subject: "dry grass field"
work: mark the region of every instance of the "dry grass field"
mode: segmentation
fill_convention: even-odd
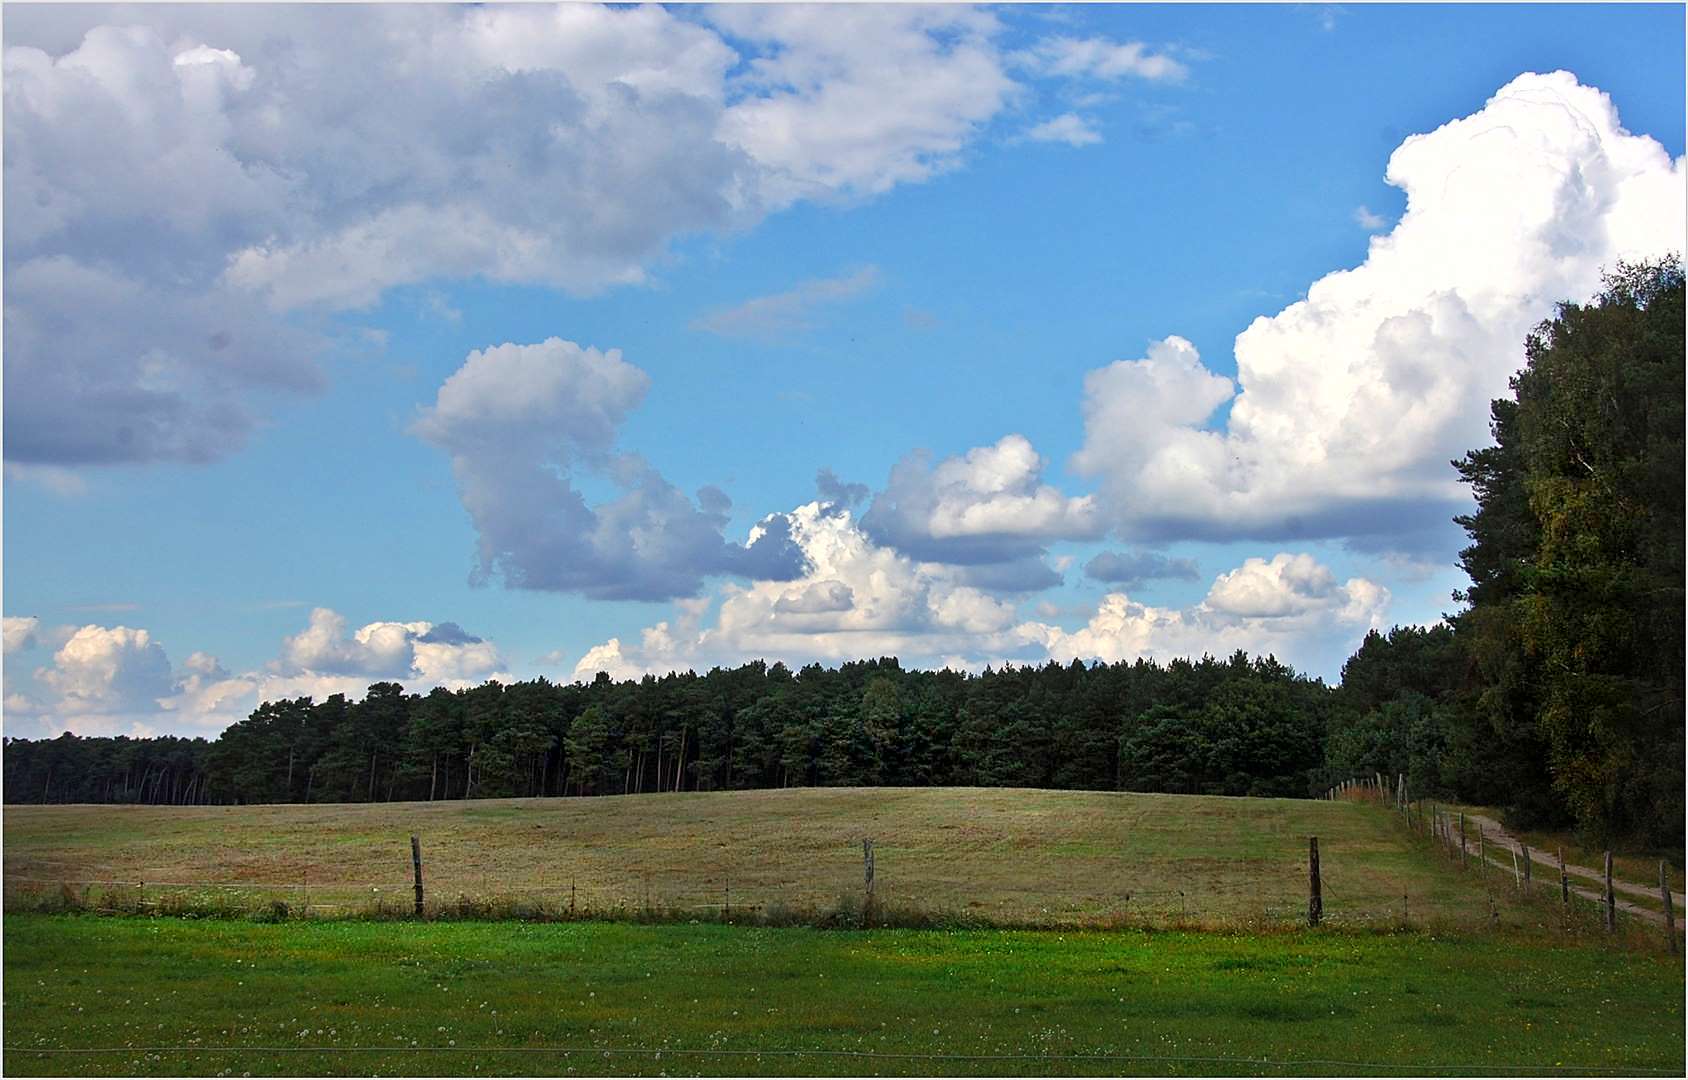
[[[420,835],[429,903],[502,895],[566,904],[572,891],[583,911],[649,906],[711,908],[823,907],[862,891],[861,837],[875,838],[877,896],[882,902],[1020,924],[1069,924],[1120,915],[1277,922],[1298,920],[1305,910],[1307,837],[1319,836],[1328,919],[1385,922],[1406,911],[1411,919],[1474,924],[1490,918],[1484,879],[1455,869],[1411,840],[1395,817],[1372,807],[1343,802],[1003,789],[788,789],[767,791],[460,802],[219,807],[12,806],[4,811],[4,866],[7,894],[94,882],[121,889],[145,881],[147,895],[226,893],[246,901],[271,895],[327,913],[380,899],[410,904],[410,835]],[[1506,889],[1495,889],[1504,915],[1511,901]]]

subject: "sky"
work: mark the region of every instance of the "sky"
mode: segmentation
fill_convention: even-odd
[[[1602,268],[1684,249],[1684,11],[1680,5],[1296,6],[93,6],[8,4],[4,14],[4,729],[7,736],[215,734],[266,699],[543,677],[562,682],[778,660],[794,665],[888,655],[926,668],[1263,653],[1331,681],[1368,630],[1434,622],[1457,608],[1459,515],[1473,506],[1449,461],[1487,442],[1487,402],[1505,394],[1531,326],[1598,290]]]

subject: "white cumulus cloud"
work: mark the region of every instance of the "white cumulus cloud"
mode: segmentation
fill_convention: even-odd
[[[875,496],[860,524],[876,543],[892,546],[922,560],[972,565],[1041,559],[1048,544],[1057,540],[1090,539],[1099,536],[1106,525],[1092,496],[1069,497],[1042,479],[1046,462],[1024,436],[1010,433],[991,446],[979,447],[933,464],[925,451],[912,452],[893,467],[885,489]]]
[[[1561,300],[1591,296],[1603,267],[1684,247],[1685,172],[1656,141],[1625,131],[1608,96],[1562,72],[1522,75],[1502,88],[1476,113],[1405,141],[1390,158],[1386,178],[1406,193],[1407,210],[1391,231],[1373,238],[1364,264],[1317,280],[1303,300],[1256,322],[1236,338],[1237,385],[1205,368],[1190,343],[1174,337],[1152,346],[1146,359],[1117,363],[1086,378],[1086,441],[1072,464],[1097,480],[1112,523],[1125,535],[1151,538],[1397,536],[1454,514],[1466,495],[1447,462],[1486,440],[1488,401],[1507,392],[1507,377],[1521,365],[1523,336]],[[1223,426],[1207,427],[1219,406],[1232,405]]]

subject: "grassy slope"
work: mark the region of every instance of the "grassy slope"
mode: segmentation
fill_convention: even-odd
[[[1015,921],[1062,922],[1114,912],[1293,921],[1305,909],[1307,836],[1320,836],[1327,914],[1336,919],[1398,915],[1405,894],[1411,917],[1476,923],[1489,914],[1482,883],[1411,847],[1395,818],[1374,808],[1340,802],[988,789],[795,789],[770,791],[569,799],[318,806],[204,807],[7,807],[4,822],[4,866],[10,892],[18,878],[308,885],[313,902],[367,902],[375,885],[400,903],[409,899],[409,834],[420,833],[431,899],[512,892],[566,902],[572,880],[583,907],[639,906],[646,894],[663,904],[718,905],[729,881],[735,908],[759,904],[826,905],[861,889],[860,837],[875,837],[878,893],[886,901]]]
[[[1403,1073],[1440,1065],[1460,1073],[1591,1069],[1682,1074],[1684,1066],[1683,971],[1680,961],[1587,943],[1528,948],[1504,935],[1316,933],[1228,934],[768,930],[705,925],[397,923],[251,923],[9,915],[5,920],[4,1039],[8,1074],[286,1074],[839,1073]],[[1028,1059],[962,1060],[675,1053],[723,1049],[1033,1056]],[[446,1053],[281,1053],[240,1047],[446,1047]],[[48,1056],[23,1048],[194,1046],[192,1051]],[[467,1047],[597,1047],[597,1053],[499,1053]],[[1147,1055],[1148,1060],[1071,1062],[1043,1054]],[[665,1050],[664,1057],[601,1054],[603,1048]],[[1261,1058],[1293,1064],[1272,1066],[1213,1059]]]

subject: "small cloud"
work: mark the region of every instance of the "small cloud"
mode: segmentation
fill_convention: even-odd
[[[902,319],[906,328],[917,331],[924,331],[932,329],[939,325],[939,318],[930,312],[912,307],[904,307],[902,314]]]
[[[1313,5],[1312,12],[1313,16],[1322,30],[1326,32],[1332,32],[1336,29],[1339,19],[1347,14],[1346,9],[1336,4]]]
[[[1353,219],[1359,226],[1370,232],[1374,232],[1383,229],[1388,223],[1388,219],[1371,211],[1364,204],[1354,210]]]
[[[1034,126],[1024,133],[1025,139],[1036,142],[1060,142],[1075,147],[1098,144],[1103,141],[1102,136],[1095,129],[1089,119],[1074,113],[1066,113]]]
[[[4,653],[8,655],[36,647],[41,643],[39,635],[39,619],[33,615],[20,617],[6,616],[3,621],[3,629]]]
[[[455,325],[461,323],[462,317],[461,310],[451,305],[442,292],[430,290],[423,298],[421,304],[421,312],[428,317]]]
[[[817,491],[823,501],[847,508],[853,507],[866,499],[871,492],[866,485],[858,483],[848,483],[841,481],[831,469],[822,467],[818,472],[816,478]]]
[[[484,639],[465,631],[455,623],[447,621],[435,625],[429,630],[416,637],[416,642],[428,644],[466,645],[483,643]]]
[[[733,307],[710,312],[692,321],[690,328],[729,338],[745,338],[769,341],[781,339],[812,329],[811,315],[819,308],[852,299],[872,290],[879,283],[879,271],[870,265],[844,276],[806,281],[785,292],[753,298]]]
[[[1043,75],[1072,78],[1085,77],[1111,81],[1131,76],[1152,81],[1179,82],[1188,74],[1188,67],[1164,53],[1152,53],[1143,42],[1115,42],[1103,37],[1081,38],[1058,36],[1039,41],[1031,50],[1017,54],[1015,58],[1023,65]]]
[[[1148,581],[1160,579],[1195,580],[1200,574],[1195,560],[1187,558],[1172,558],[1153,552],[1102,552],[1087,562],[1084,568],[1085,576],[1094,580],[1130,587],[1138,586]]]
[[[67,497],[86,495],[87,485],[82,475],[73,469],[60,466],[5,462],[4,475],[6,482],[17,481],[33,484],[56,495]]]

